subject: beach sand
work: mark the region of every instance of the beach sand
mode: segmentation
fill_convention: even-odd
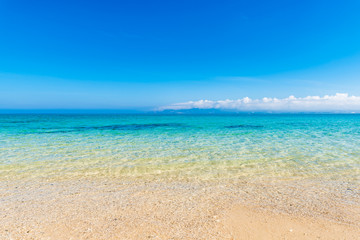
[[[327,184],[326,188],[316,181],[271,181],[251,182],[243,180],[201,181],[192,180],[169,181],[154,178],[150,180],[138,179],[109,179],[35,180],[2,181],[0,185],[0,239],[360,239],[360,192],[358,188],[341,183]]]

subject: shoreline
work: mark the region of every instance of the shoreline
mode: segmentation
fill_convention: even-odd
[[[360,210],[359,189],[351,185],[352,193],[347,192],[350,187],[339,182],[324,189],[314,181],[277,181],[273,182],[255,181],[174,181],[135,179],[72,179],[60,181],[40,181],[30,179],[26,181],[2,181],[0,191],[1,203],[0,239],[80,239],[230,239],[265,239],[276,239],[280,238],[295,239],[318,237],[323,239],[351,239],[360,233]]]

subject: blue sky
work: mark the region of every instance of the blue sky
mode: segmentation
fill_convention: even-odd
[[[285,98],[291,95],[298,97],[332,95],[343,93],[360,96],[360,1],[350,1],[166,1],[32,1],[0,0],[0,109],[150,109],[175,103],[207,99],[215,101],[248,97],[258,99],[265,97]]]

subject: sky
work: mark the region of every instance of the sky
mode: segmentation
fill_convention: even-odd
[[[163,109],[175,109],[185,105],[189,108],[207,108],[208,106],[190,103],[205,101],[217,103],[229,100],[238,103],[232,105],[232,109],[245,110],[268,109],[301,111],[305,109],[319,111],[332,109],[328,107],[335,104],[334,110],[346,105],[349,111],[360,111],[360,58],[360,4],[359,0],[341,1],[225,1],[193,1],[141,1],[135,0],[119,1],[40,1],[0,0],[0,109],[136,109],[140,110]],[[238,105],[244,98],[256,102],[264,102],[260,105]],[[275,108],[265,99],[280,99],[284,104]],[[294,101],[310,104],[317,107],[304,108],[294,107]],[[221,104],[215,104],[210,107],[229,108]]]

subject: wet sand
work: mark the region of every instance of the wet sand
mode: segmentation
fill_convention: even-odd
[[[251,181],[239,180],[203,181],[189,180],[167,181],[155,178],[150,180],[140,179],[102,179],[42,180],[34,179],[0,182],[0,239],[360,239],[360,186],[340,182],[328,183],[324,185],[320,182],[311,180],[273,181]]]

